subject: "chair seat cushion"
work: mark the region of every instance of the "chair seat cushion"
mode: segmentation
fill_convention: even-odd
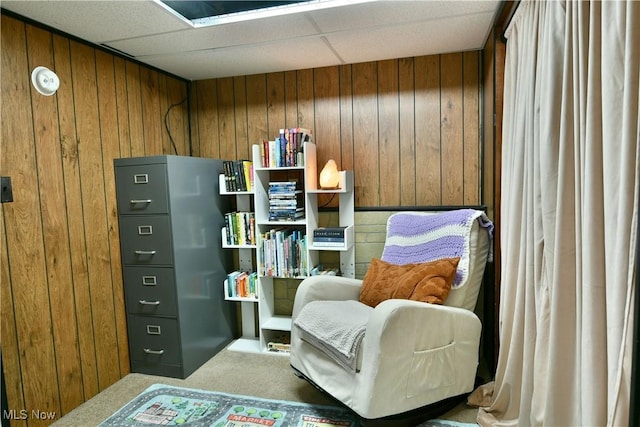
[[[386,262],[380,259],[374,258],[371,263],[364,277],[360,294],[359,301],[374,308],[380,303],[388,299],[407,299],[437,304],[443,304],[450,292],[460,258],[445,258],[429,262],[399,265]]]

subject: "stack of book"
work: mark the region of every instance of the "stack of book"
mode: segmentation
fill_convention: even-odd
[[[223,165],[225,180],[226,192],[237,192],[252,191],[253,175],[253,162],[246,160],[236,160],[223,161]]]
[[[313,247],[344,247],[346,239],[345,236],[345,231],[347,227],[322,227],[314,230],[313,235]]]
[[[260,263],[258,270],[261,276],[278,277],[292,277],[307,276],[309,272],[308,264],[306,254],[307,249],[306,236],[302,230],[282,229],[273,229],[260,235],[258,246]]]
[[[255,272],[234,271],[234,272],[228,274],[226,283],[227,285],[227,296],[233,298],[257,298],[257,289],[256,285],[257,279],[257,273]]]
[[[265,140],[260,147],[262,162],[262,166],[266,168],[287,167],[300,167],[304,166],[304,158],[303,153],[304,147],[304,143],[312,140],[312,130],[303,128],[293,128],[289,129],[280,129],[280,135],[273,140],[269,141]]]
[[[225,236],[227,245],[255,245],[255,214],[252,212],[230,212],[225,214],[226,236]]]
[[[302,191],[297,189],[297,181],[287,181],[285,182],[270,182],[268,190],[269,204],[269,221],[292,221],[304,218],[304,212]]]

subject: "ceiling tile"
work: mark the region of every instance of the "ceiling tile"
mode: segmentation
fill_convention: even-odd
[[[144,37],[125,39],[105,43],[109,46],[134,56],[147,55],[154,55],[225,47],[242,46],[252,44],[260,44],[276,40],[288,39],[317,34],[316,30],[306,18],[299,16],[294,20],[289,16],[282,16],[272,18],[206,27],[196,28]]]
[[[199,80],[203,79],[293,70],[320,67],[340,64],[340,61],[322,39],[318,37],[309,37],[302,39],[280,41],[254,46],[250,45],[238,47],[234,49],[222,49],[180,53],[168,55],[153,55],[139,58],[143,61],[156,67],[192,80]]]
[[[326,38],[345,62],[352,63],[371,61],[375,59],[388,59],[481,49],[485,42],[488,32],[486,25],[476,22],[476,18],[470,16],[433,21],[428,25],[421,23],[398,25],[369,30],[365,38],[357,31],[328,34]],[[490,18],[492,14],[487,14],[486,19]],[[457,35],[452,38],[451,34]]]

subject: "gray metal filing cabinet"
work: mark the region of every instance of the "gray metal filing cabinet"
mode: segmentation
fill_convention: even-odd
[[[225,302],[222,285],[232,264],[229,254],[220,248],[221,230],[224,226],[224,214],[230,208],[218,194],[218,177],[223,171],[222,160],[180,156],[153,156],[114,160],[119,219],[121,252],[131,365],[132,372],[185,378],[228,344],[236,335],[236,316],[233,305]]]

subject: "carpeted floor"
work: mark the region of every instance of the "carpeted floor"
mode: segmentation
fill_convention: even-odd
[[[61,427],[81,427],[96,426],[109,417],[150,386],[154,384],[163,384],[189,388],[250,396],[266,399],[281,400],[321,405],[339,405],[336,401],[313,386],[306,381],[295,376],[286,356],[279,355],[242,353],[227,350],[223,350],[184,380],[134,373],[128,375],[55,422],[52,426]],[[477,409],[468,407],[463,401],[437,418],[467,423],[476,423]],[[421,424],[418,422],[411,424],[407,421],[396,420],[389,423],[376,423],[371,425],[409,426]]]

